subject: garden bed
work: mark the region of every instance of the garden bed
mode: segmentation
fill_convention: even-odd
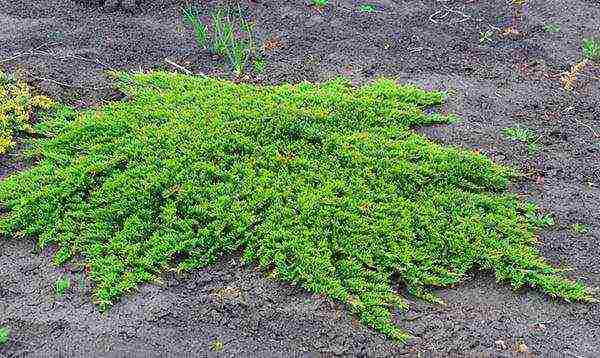
[[[520,36],[503,36],[501,30],[511,9],[502,1],[478,2],[378,2],[377,12],[357,12],[358,2],[336,2],[321,9],[298,2],[294,4],[264,1],[250,3],[248,13],[256,20],[258,40],[270,44],[264,54],[267,66],[262,74],[249,70],[243,81],[266,85],[302,81],[322,82],[343,74],[356,84],[367,83],[382,75],[448,92],[450,96],[440,111],[460,115],[459,123],[424,127],[417,130],[442,144],[460,146],[516,168],[524,175],[514,182],[510,190],[538,203],[544,214],[551,216],[550,227],[541,233],[538,247],[555,266],[572,268],[566,275],[593,287],[600,285],[600,214],[597,206],[600,201],[599,70],[593,67],[578,80],[572,93],[565,92],[558,78],[579,59],[581,39],[598,35],[600,9],[589,1],[532,3]],[[92,303],[93,286],[76,267],[56,268],[51,265],[52,251],[34,253],[33,241],[9,239],[0,248],[1,281],[0,324],[11,329],[11,340],[0,348],[0,354],[18,356],[30,353],[50,355],[62,352],[69,355],[106,354],[169,355],[204,354],[280,356],[303,352],[326,355],[388,355],[404,353],[510,356],[521,350],[544,356],[557,351],[577,356],[595,356],[600,350],[598,304],[566,304],[534,291],[513,292],[507,285],[495,283],[489,273],[469,272],[469,279],[436,292],[447,304],[443,306],[412,300],[410,310],[394,314],[393,321],[417,337],[405,344],[397,343],[359,323],[345,306],[274,280],[251,266],[242,266],[236,253],[221,260],[214,266],[182,275],[167,274],[162,285],[148,285],[120,301],[103,315]],[[1,63],[6,71],[21,68],[26,78],[44,93],[77,107],[97,106],[124,96],[104,74],[105,69],[164,68],[230,77],[228,64],[205,50],[197,49],[175,2],[145,3],[135,14],[105,13],[98,9],[59,0],[38,2],[33,6],[24,1],[1,2],[0,61],[18,55],[15,59]],[[19,149],[1,158],[0,177],[28,165],[18,159]],[[72,283],[61,296],[56,294],[56,281],[67,276]],[[525,128],[532,143],[523,143],[512,138]],[[492,37],[481,40],[489,30]]]

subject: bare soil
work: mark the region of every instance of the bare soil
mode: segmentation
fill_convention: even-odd
[[[572,93],[565,92],[557,78],[579,59],[581,39],[600,35],[600,4],[587,0],[532,0],[520,36],[502,36],[496,29],[504,26],[511,10],[504,0],[372,0],[379,10],[371,14],[356,12],[357,1],[335,0],[322,11],[302,1],[250,0],[241,4],[257,23],[258,38],[273,45],[266,55],[268,65],[264,75],[250,74],[246,80],[261,83],[320,81],[344,74],[358,84],[382,75],[452,93],[443,110],[461,115],[460,123],[417,129],[436,141],[480,151],[499,162],[515,166],[525,175],[512,189],[535,202],[555,218],[555,225],[541,234],[539,247],[554,264],[571,269],[567,274],[597,288],[600,284],[600,68],[589,68]],[[271,280],[253,267],[241,266],[237,257],[225,257],[220,264],[183,277],[166,275],[164,285],[147,285],[103,314],[92,304],[90,283],[74,267],[57,268],[51,265],[49,252],[36,252],[33,242],[0,238],[0,325],[11,329],[11,340],[0,348],[0,357],[174,357],[195,356],[276,357],[298,356],[507,357],[600,357],[600,305],[562,303],[534,291],[514,292],[485,273],[473,272],[471,279],[456,287],[437,291],[448,305],[438,306],[415,301],[410,312],[396,314],[398,323],[417,337],[407,344],[397,344],[361,325],[339,304]],[[172,67],[165,62],[165,57],[192,71],[228,76],[227,64],[196,47],[179,13],[180,1],[144,0],[136,12],[108,12],[93,4],[62,0],[0,0],[0,67],[11,72],[18,69],[40,90],[82,108],[120,99],[105,71],[109,69],[144,70]],[[526,145],[507,138],[501,130],[518,125],[531,129],[539,138],[540,150],[531,154]],[[0,179],[27,166],[16,152],[0,158]],[[60,298],[53,292],[57,278],[67,275],[74,283]],[[589,232],[580,235],[571,228],[575,223],[585,224]],[[480,44],[481,32],[494,31],[491,42]],[[212,350],[215,339],[224,343],[220,353]],[[561,26],[556,34],[545,29],[550,24]],[[213,8],[218,2],[203,1],[203,8]]]

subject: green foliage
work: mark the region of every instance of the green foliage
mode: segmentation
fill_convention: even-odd
[[[204,49],[210,44],[213,52],[218,55],[227,60],[235,74],[239,76],[243,73],[251,57],[256,57],[257,49],[254,37],[254,26],[252,22],[246,20],[242,15],[238,4],[237,13],[228,8],[219,8],[211,13],[212,31],[212,35],[209,31],[208,26],[203,23],[197,9],[193,7],[188,7],[182,11],[184,20],[191,25],[194,30],[196,41],[200,47]]]
[[[55,291],[58,296],[60,296],[64,295],[69,288],[70,288],[71,284],[70,280],[67,278],[61,278],[56,281],[55,286]]]
[[[544,26],[544,31],[548,33],[558,33],[561,31],[561,27],[559,25],[553,24],[548,24]]]
[[[324,7],[328,5],[329,4],[329,0],[312,0],[312,4],[315,6],[320,7]]]
[[[234,37],[234,30],[232,22],[228,21],[228,19],[223,9],[219,8],[211,14],[214,35],[213,42],[213,51],[217,54],[224,57],[227,55],[227,50],[230,40],[230,38]]]
[[[45,96],[33,95],[29,87],[15,76],[6,74],[0,70],[0,155],[5,154],[11,150],[14,146],[13,138],[16,132],[32,132],[31,123],[31,119],[36,111],[48,111],[55,107],[53,102]]]
[[[182,11],[185,22],[192,26],[197,44],[200,48],[205,49],[207,45],[208,39],[208,29],[206,25],[202,21],[198,9],[192,6],[186,8]]]
[[[253,63],[253,67],[255,72],[259,74],[261,74],[265,72],[267,66],[267,62],[266,60],[261,58],[257,58]]]
[[[591,38],[589,39],[584,39],[583,41],[582,50],[584,58],[585,58],[592,61],[600,61],[600,40]]]
[[[586,225],[582,223],[576,223],[572,225],[571,228],[574,233],[579,235],[583,235],[587,233],[589,229],[588,229],[587,225]]]
[[[538,139],[534,132],[526,128],[523,128],[519,126],[515,126],[517,127],[512,127],[504,128],[503,132],[508,138],[528,144],[528,149],[531,153],[536,152],[541,148],[538,142]]]
[[[253,32],[254,28],[251,22],[244,19],[238,6],[237,16],[233,15],[230,9],[218,9],[211,14],[214,34],[213,39],[213,51],[217,54],[227,59],[236,76],[240,76],[245,69],[250,57],[256,55],[256,47]]]
[[[9,341],[10,336],[10,332],[7,328],[3,327],[0,327],[0,346],[4,345],[5,344]]]
[[[360,4],[358,8],[360,12],[371,13],[375,12],[377,9],[375,5],[374,4],[366,3],[362,3],[364,4]]]
[[[207,77],[192,77],[158,72],[149,74],[120,74],[121,87],[132,99],[81,112],[63,111],[37,127],[52,138],[36,141],[29,154],[40,159],[34,167],[0,182],[0,204],[6,213],[0,220],[0,235],[37,237],[39,246],[58,245],[58,263],[81,257],[95,286],[94,299],[104,308],[140,284],[156,280],[168,268],[186,271],[210,265],[225,255],[241,252],[244,262],[257,264],[270,275],[347,304],[363,323],[397,340],[407,339],[408,334],[393,324],[391,310],[409,308],[401,293],[392,288],[398,282],[413,296],[434,302],[438,300],[427,288],[456,285],[474,268],[494,273],[498,280],[510,282],[513,287],[534,286],[551,296],[570,300],[591,300],[590,292],[582,284],[565,279],[540,256],[534,245],[536,224],[528,219],[537,209],[505,192],[513,172],[476,153],[437,145],[409,128],[446,121],[444,116],[427,116],[423,109],[444,102],[445,93],[429,92],[384,79],[358,88],[341,79],[321,84],[262,86],[235,83]]]

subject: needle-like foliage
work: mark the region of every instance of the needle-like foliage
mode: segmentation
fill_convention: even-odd
[[[21,132],[27,133],[31,131],[31,124],[33,113],[39,110],[46,111],[54,108],[54,103],[47,97],[32,94],[29,88],[24,82],[13,76],[9,76],[0,70],[0,155],[4,155],[15,147],[13,139],[16,133]]]
[[[505,192],[512,173],[476,153],[437,145],[411,130],[411,126],[445,122],[443,115],[426,115],[423,109],[444,102],[444,93],[425,91],[384,79],[358,88],[341,79],[321,84],[261,86],[234,83],[212,78],[197,78],[159,72],[150,74],[121,74],[122,87],[131,99],[80,112],[63,109],[36,128],[51,138],[35,142],[32,154],[40,159],[35,166],[0,183],[0,202],[5,213],[0,222],[0,234],[38,238],[40,246],[57,245],[55,261],[58,265],[75,258],[87,264],[98,304],[107,306],[142,283],[153,281],[169,267],[187,271],[209,265],[225,255],[239,251],[246,262],[255,263],[275,277],[345,303],[365,324],[399,341],[409,336],[392,323],[392,310],[408,308],[402,290],[393,289],[397,283],[415,297],[436,301],[427,288],[455,285],[473,268],[488,271],[517,288],[526,285],[568,300],[587,300],[592,297],[584,286],[561,277],[534,249],[534,223],[528,219],[536,208]]]

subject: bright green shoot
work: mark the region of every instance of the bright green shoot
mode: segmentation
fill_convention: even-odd
[[[328,5],[329,4],[329,0],[312,0],[312,4],[317,7],[324,7]]]
[[[8,328],[2,327],[0,327],[0,346],[1,346],[5,344],[9,341],[10,336],[10,332]]]
[[[538,142],[538,138],[534,132],[526,128],[521,127],[517,126],[515,127],[509,127],[504,129],[503,132],[508,138],[528,144],[528,149],[531,153],[536,152],[541,148]]]
[[[377,7],[373,4],[368,3],[364,3],[360,5],[359,6],[358,8],[360,12],[368,13],[372,13],[376,11],[377,9]]]
[[[71,284],[70,280],[67,278],[61,278],[56,281],[55,286],[55,291],[58,296],[63,296],[69,288],[70,288]]]
[[[584,58],[588,59],[588,60],[596,62],[596,61],[600,61],[600,40],[591,38],[589,39],[584,39],[583,41],[582,50]]]
[[[207,45],[208,39],[208,30],[207,26],[203,23],[201,19],[200,14],[197,8],[190,6],[182,11],[185,22],[187,22],[193,28],[196,42],[201,49],[205,49]]]

